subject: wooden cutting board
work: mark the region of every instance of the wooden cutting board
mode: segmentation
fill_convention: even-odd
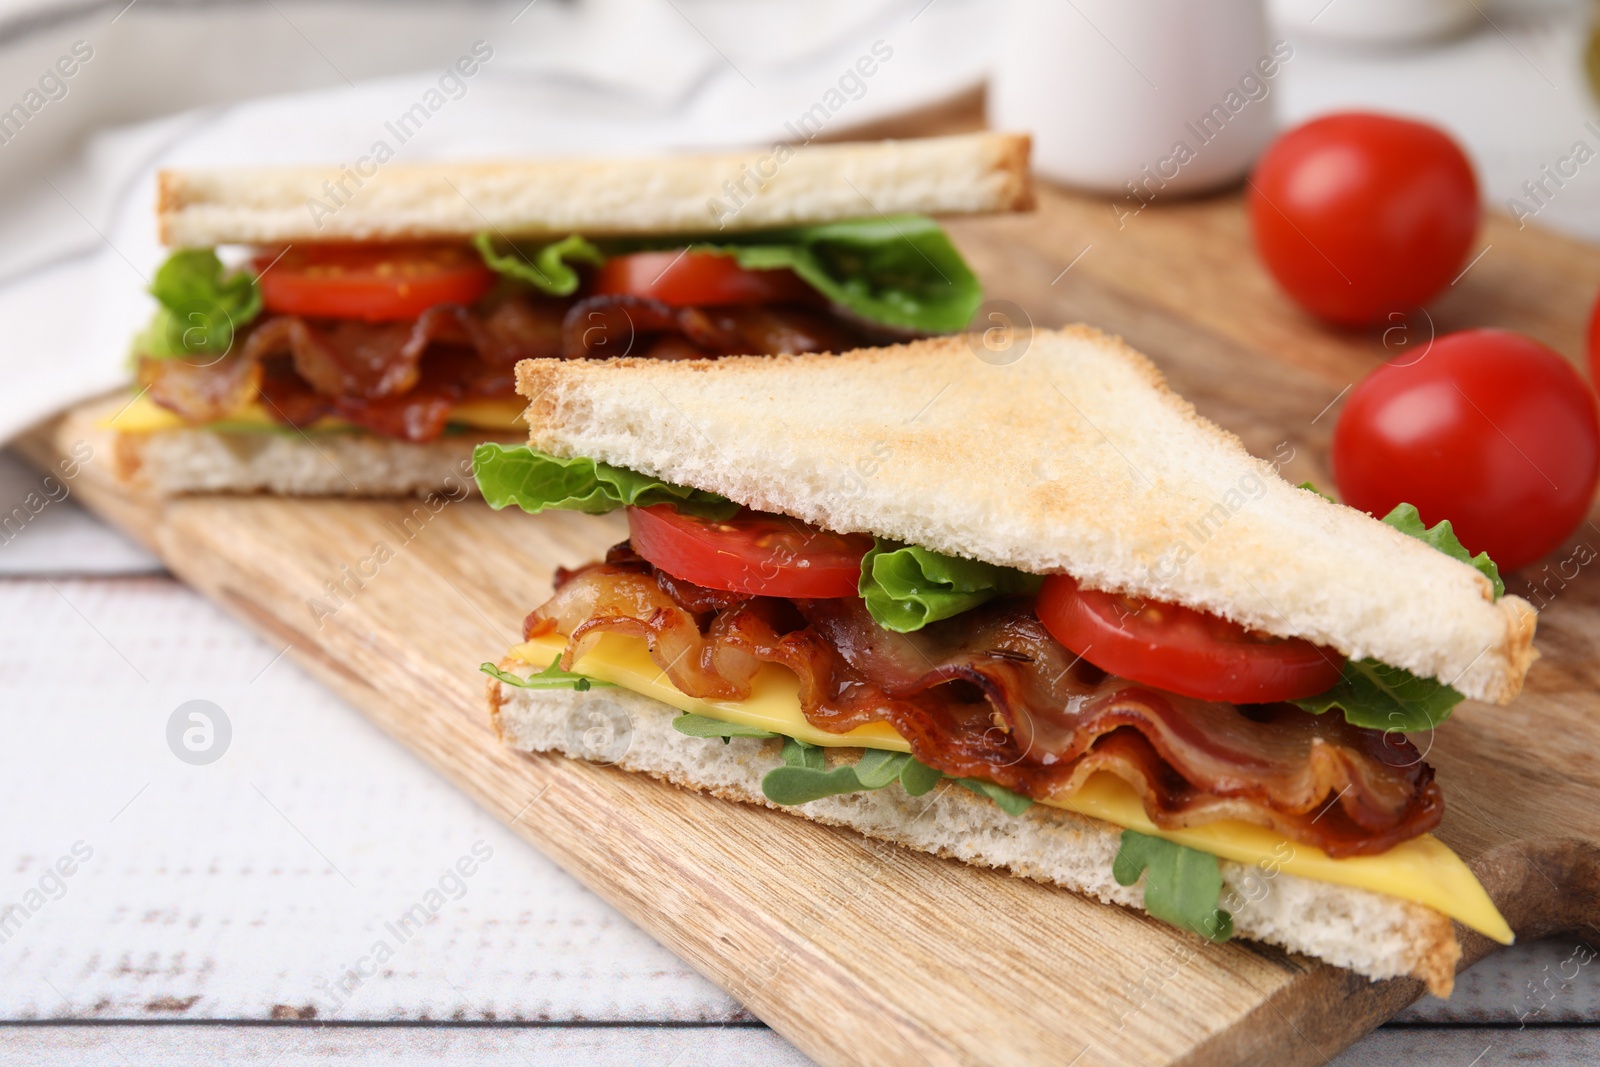
[[[144,500],[112,489],[92,461],[72,485],[80,499],[159,553],[174,572],[262,633],[562,865],[823,1064],[1319,1064],[1422,993],[1413,980],[1378,983],[1255,944],[1205,945],[1146,917],[1007,876],[882,845],[772,811],[718,801],[626,773],[554,757],[531,758],[499,748],[487,724],[479,662],[498,658],[517,637],[521,617],[547,596],[553,567],[584,562],[621,537],[615,518],[493,513],[480,503],[419,504],[251,499]],[[1283,474],[1329,486],[1326,451],[1342,393],[1387,354],[1424,345],[1430,333],[1491,324],[1521,330],[1577,357],[1586,313],[1600,282],[1600,250],[1494,217],[1477,246],[1487,250],[1431,309],[1368,335],[1335,334],[1312,323],[1280,297],[1253,258],[1238,197],[1133,207],[1046,190],[1033,216],[951,222],[950,231],[995,298],[1011,301],[1041,326],[1082,320],[1121,334],[1165,368],[1174,386],[1261,456],[1293,456]],[[1509,589],[1546,604],[1537,641],[1544,654],[1514,708],[1463,705],[1431,746],[1449,808],[1439,835],[1469,860],[1521,937],[1596,928],[1600,879],[1600,581],[1597,567],[1510,576]],[[50,425],[25,444],[42,465],[72,446]],[[1600,528],[1588,524],[1552,560],[1568,560],[1579,541],[1600,547]],[[1467,934],[1465,965],[1494,947]]]

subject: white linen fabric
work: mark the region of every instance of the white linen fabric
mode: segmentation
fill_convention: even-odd
[[[797,5],[775,0],[476,0],[448,5],[278,0],[26,5],[0,2],[0,75],[0,323],[6,338],[0,362],[0,442],[65,405],[124,381],[127,340],[152,307],[143,290],[162,255],[152,225],[153,173],[162,166],[354,162],[382,138],[395,149],[395,160],[625,154],[796,141],[785,126],[826,99],[829,134],[969,91],[985,76],[989,15],[978,0],[823,0]],[[403,144],[387,126],[418,102],[445,100]],[[879,41],[893,54],[865,79],[852,66]],[[482,61],[469,79],[450,69],[473,51]],[[4,122],[13,102],[29,110],[25,121]]]

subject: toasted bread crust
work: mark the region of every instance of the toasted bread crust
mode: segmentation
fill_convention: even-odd
[[[125,432],[104,424],[127,402],[121,395],[84,404],[69,414],[60,431],[65,441],[86,440],[104,460],[112,480],[122,487],[167,496],[194,493],[270,493],[293,496],[388,497],[441,493],[456,498],[477,493],[471,470],[471,451],[482,439],[512,440],[505,434],[474,433],[450,436],[431,443],[410,443],[361,432],[300,435],[267,431],[223,433],[200,428],[150,432]]]
[[[837,355],[794,355],[667,363],[631,358],[603,361],[524,361],[517,369],[534,446],[559,455],[584,455],[842,531],[858,531],[1037,573],[1070,572],[1085,584],[1210,611],[1267,633],[1307,638],[1356,659],[1369,657],[1444,681],[1476,699],[1505,704],[1516,697],[1532,660],[1536,614],[1520,597],[1496,597],[1483,574],[1384,524],[1282,481],[1273,466],[1250,456],[1237,437],[1206,420],[1168,388],[1155,366],[1121,341],[1086,326],[1037,331],[1021,358],[1003,364],[986,361],[981,338],[946,337]]]
[[[701,234],[744,231],[901,213],[950,214],[1027,210],[1035,203],[1029,166],[1030,138],[1022,134],[980,133],[914,140],[786,146],[709,156],[680,156],[646,160],[576,160],[390,165],[364,179],[334,167],[168,170],[157,175],[157,215],[162,242],[174,246],[348,240],[463,239],[485,231],[516,237]],[[343,184],[347,195],[334,196],[324,186]]]
[[[1077,813],[1035,805],[1021,816],[1008,816],[990,802],[959,788],[912,800],[893,784],[877,792],[837,797],[779,810],[950,859],[1006,869],[1016,875],[1080,892],[1108,903],[1142,908],[1143,887],[1116,885],[1110,870],[1121,839],[1118,827]],[[1430,908],[1386,895],[1279,873],[1263,896],[1256,867],[1220,861],[1237,935],[1275,944],[1346,967],[1374,980],[1408,974],[1423,981],[1434,995],[1449,996],[1461,952],[1452,921]],[[535,690],[512,688],[491,677],[485,694],[492,724],[501,742],[528,752],[556,752],[576,758],[595,758],[583,748],[595,701],[605,701],[627,715],[629,734],[626,752],[607,752],[605,762],[724,799],[776,808],[760,791],[760,776],[781,762],[776,742],[736,738],[726,745],[678,734],[670,725],[677,711],[653,699],[625,690]],[[526,677],[529,665],[508,657],[499,664],[502,669]],[[859,751],[834,750],[835,756]]]

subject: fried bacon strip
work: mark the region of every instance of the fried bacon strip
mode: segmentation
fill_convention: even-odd
[[[610,631],[643,638],[674,685],[691,696],[743,700],[761,663],[779,663],[797,675],[802,709],[812,725],[837,733],[871,721],[887,721],[906,737],[917,759],[952,776],[985,778],[1037,799],[1068,795],[1096,770],[1114,774],[1137,789],[1153,822],[1171,829],[1233,819],[1263,826],[1339,857],[1378,853],[1437,826],[1444,806],[1432,770],[1403,736],[1353,727],[1336,715],[1313,716],[1285,703],[1241,708],[1166,694],[1104,673],[1075,657],[1047,633],[1025,598],[997,601],[908,635],[878,628],[858,599],[795,601],[712,592],[666,577],[620,546],[604,562],[559,575],[556,596],[527,618],[528,635],[556,632],[569,637],[562,664],[567,669],[597,635]]]
[[[842,351],[864,344],[864,333],[824,311],[796,306],[709,308],[674,308],[653,300],[629,296],[598,296],[576,302],[527,294],[501,295],[470,308],[438,304],[411,322],[384,323],[271,316],[251,325],[228,354],[140,360],[139,376],[154,401],[197,424],[218,421],[259,399],[278,421],[301,428],[332,414],[380,434],[412,441],[431,441],[443,433],[453,406],[465,399],[514,395],[513,366],[527,358],[595,358],[631,354],[667,359],[787,352]]]

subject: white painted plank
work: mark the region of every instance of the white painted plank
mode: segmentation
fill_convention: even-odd
[[[160,561],[80,507],[72,497],[72,480],[42,474],[10,450],[0,451],[0,576],[39,574],[150,574],[165,571]]]
[[[1523,1029],[1456,1027],[1385,1027],[1376,1031],[1331,1061],[1330,1067],[1392,1067],[1401,1063],[1409,1067],[1504,1067],[1511,1064],[1536,1064],[1542,1067],[1589,1067],[1600,1062],[1600,1028],[1530,1027]]]
[[[765,1027],[494,1028],[250,1027],[97,1027],[37,1027],[0,1029],[0,1062],[18,1067],[50,1067],[69,1062],[80,1067],[197,1067],[216,1064],[293,1067],[347,1063],[393,1067],[546,1067],[552,1065],[595,1067],[737,1067],[753,1063],[771,1067],[804,1067],[812,1062]]]
[[[0,1018],[269,1018],[315,1011],[317,1019],[474,1019],[722,1020],[743,1017],[736,1004],[502,827],[414,758],[205,601],[168,579],[0,582],[0,693],[0,812],[0,907],[33,899],[38,911],[0,933]],[[189,766],[168,750],[166,723],[180,703],[205,699],[223,708],[234,734],[225,756],[209,766]],[[351,989],[336,993],[340,974],[383,940],[395,956]],[[422,932],[401,937],[387,930],[414,905],[439,905]],[[76,846],[93,853],[63,879],[50,869]],[[469,879],[451,870],[476,849],[480,861]]]

